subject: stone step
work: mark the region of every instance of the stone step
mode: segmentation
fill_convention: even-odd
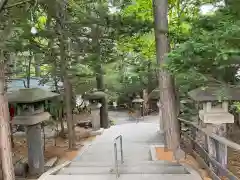
[[[121,174],[118,180],[201,180],[201,178],[200,177],[188,174]],[[70,180],[68,179],[75,180],[116,180],[116,178],[115,174],[101,175],[103,174],[97,174],[95,175],[70,175],[72,176],[66,175],[50,175],[43,178],[45,179],[39,179],[42,180]]]
[[[181,164],[173,162],[167,161],[139,161],[133,162],[135,161],[131,161],[129,162],[125,162],[119,166],[126,166],[143,165],[141,166],[148,165],[152,165],[169,166],[181,166]],[[115,165],[111,162],[88,162],[76,161],[72,161],[70,165],[68,166],[73,167],[110,167]],[[120,162],[119,163],[120,165]]]
[[[182,166],[162,166],[154,165],[156,166],[148,165],[143,165],[145,166],[139,165],[135,165],[133,166],[127,166],[119,167],[119,173],[122,174],[188,174],[188,171]],[[69,167],[62,169],[57,173],[59,174],[70,175],[74,175],[93,174],[115,174],[115,171],[113,167],[94,167],[90,166],[92,167]]]

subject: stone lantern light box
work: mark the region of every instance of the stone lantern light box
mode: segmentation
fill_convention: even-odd
[[[204,87],[198,88],[189,92],[189,96],[194,100],[202,103],[202,107],[203,107],[199,112],[199,116],[200,120],[204,123],[211,124],[221,124],[234,123],[234,116],[228,112],[229,105],[229,101],[240,101],[240,88],[232,87],[231,87],[209,86],[211,87]]]
[[[59,94],[54,93],[38,88],[27,88],[25,89],[19,89],[21,90],[11,92],[7,94],[8,100],[8,102],[13,104],[17,104],[18,109],[17,110],[17,114],[18,115],[13,118],[13,124],[22,125],[33,125],[49,119],[50,118],[50,114],[48,112],[44,112],[44,108],[45,100],[48,100],[57,96],[59,96]]]
[[[44,165],[43,146],[41,134],[41,123],[44,121],[49,120],[50,116],[51,116],[48,112],[44,112],[44,107],[45,101],[53,98],[59,96],[59,94],[48,91],[38,88],[29,88],[25,89],[21,89],[7,93],[8,101],[11,104],[17,104],[17,115],[13,118],[12,123],[18,125],[24,125],[26,128],[26,133],[28,148],[28,159],[29,171],[31,175],[38,175],[44,172]]]

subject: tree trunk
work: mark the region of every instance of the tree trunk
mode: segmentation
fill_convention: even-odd
[[[65,129],[64,128],[63,115],[63,108],[62,103],[59,104],[61,105],[58,111],[58,119],[60,122],[60,128],[61,126],[60,134],[62,134],[63,136],[64,132]]]
[[[104,74],[102,66],[101,57],[100,47],[99,40],[99,27],[97,26],[92,28],[93,32],[93,43],[96,63],[95,68],[96,77],[97,89],[104,92],[105,91],[104,78]],[[100,123],[102,128],[107,128],[109,127],[108,112],[108,103],[106,98],[102,98],[101,101],[102,107],[101,105],[100,112]]]
[[[63,35],[60,39],[60,43],[61,59],[61,71],[63,80],[64,90],[64,96],[66,112],[66,117],[68,129],[68,135],[69,145],[69,149],[71,149],[75,148],[75,133],[73,120],[72,109],[72,100],[70,82],[67,73],[67,65],[66,48],[63,40],[64,36]]]
[[[102,98],[101,101],[102,107],[101,105],[100,112],[100,123],[102,128],[107,128],[109,127],[108,116],[108,107],[107,100],[106,98]],[[103,75],[102,65],[100,63],[98,66],[97,64],[96,71],[96,76],[97,88],[99,91],[103,91],[103,92],[105,91]]]
[[[5,92],[5,72],[4,63],[0,63],[0,124],[1,122],[0,130],[0,134],[1,142],[0,140],[1,148],[1,157],[2,163],[3,179],[6,180],[14,180],[15,178],[13,164],[12,159],[11,140],[10,135],[9,118],[9,114],[7,98]]]
[[[69,78],[67,72],[68,68],[68,64],[67,49],[68,40],[65,34],[65,32],[66,10],[67,3],[66,0],[63,1],[59,3],[57,18],[57,31],[58,29],[60,35],[59,39],[60,45],[60,50],[61,66],[61,70],[64,86],[64,95],[66,111],[66,115],[68,130],[69,148],[71,149],[75,148],[75,132],[73,120],[72,111],[71,104],[72,106],[72,97],[71,86]]]
[[[151,111],[150,103],[151,103],[149,98],[148,100],[148,97],[152,90],[152,79],[151,64],[152,64],[150,60],[149,61],[147,67],[148,72],[148,76],[147,79],[148,77],[147,89],[143,90],[144,107],[145,113],[144,111],[145,115],[148,115]]]
[[[0,0],[0,14],[3,10],[5,5],[7,4],[8,0]]]
[[[172,79],[170,75],[166,70],[162,68],[159,72],[159,78],[160,100],[160,110],[164,128],[165,139],[167,148],[175,151],[180,147],[179,138],[179,133],[178,122],[176,114],[176,104],[174,88]],[[157,62],[160,67],[164,67],[163,66],[165,62],[164,57],[168,53],[169,49],[169,45],[167,37],[168,31],[168,21],[167,17],[168,13],[168,0],[153,0],[154,21],[155,29],[156,52],[157,56]]]
[[[30,84],[31,72],[31,67],[32,61],[34,58],[34,56],[32,52],[30,52],[30,58],[28,62],[27,71],[27,88],[30,88]]]
[[[175,100],[175,104],[176,116],[178,117],[180,113],[180,100],[179,89],[176,84],[175,82],[175,78],[171,78],[172,80],[173,89]]]
[[[58,102],[59,104],[59,109],[57,110],[58,114],[58,117],[57,117],[60,122],[60,128],[61,126],[60,134],[64,135],[62,134],[64,134],[64,129],[63,114],[64,114],[63,111],[63,104],[60,102],[62,101]],[[53,77],[54,82],[55,90],[57,93],[60,93],[58,86],[58,83],[56,75],[57,74],[56,72],[57,64],[55,59],[54,64],[56,66],[52,67],[54,68],[54,74],[53,72],[54,76],[54,79]]]
[[[34,58],[35,62],[35,77],[40,77],[41,75],[40,62],[39,63],[40,58],[39,60],[39,54],[36,54]]]
[[[147,117],[149,110],[149,105],[148,92],[145,88],[143,91],[143,101],[144,99],[143,106],[143,115],[145,116],[146,115]]]
[[[71,89],[69,80],[65,75],[64,79],[64,83],[65,99],[66,115],[68,130],[69,149],[71,149],[75,148],[75,133],[73,120],[72,109],[72,104],[71,104],[72,102]]]

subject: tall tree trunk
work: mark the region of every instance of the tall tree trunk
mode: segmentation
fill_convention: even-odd
[[[9,116],[10,118],[9,112],[8,103],[5,90],[6,90],[5,81],[5,64],[4,62],[6,58],[4,56],[4,51],[0,50],[0,125],[1,123],[0,130],[0,157],[1,163],[0,163],[2,170],[2,178],[5,180],[15,180],[15,177],[13,163],[12,158],[11,139],[9,121]],[[9,0],[0,0],[0,12],[1,14],[4,8],[4,7],[8,1]],[[7,23],[10,24],[10,22]]]
[[[148,97],[152,90],[152,86],[153,82],[151,81],[153,81],[152,76],[151,65],[152,67],[152,63],[149,59],[149,61],[147,65],[148,74],[147,78],[148,78],[147,84],[147,88],[148,89],[144,90],[143,94],[145,94],[145,98],[142,99],[144,99],[145,107],[145,115],[149,114],[150,112],[151,114],[151,102],[149,98]]]
[[[7,4],[8,0],[0,0],[0,14],[3,10],[5,5]]]
[[[59,109],[57,110],[58,112],[58,117],[57,117],[60,122],[60,128],[61,126],[60,134],[64,135],[62,134],[64,134],[64,129],[63,114],[63,106],[61,102],[62,101],[58,102],[59,104]],[[56,59],[54,59],[54,63],[52,64],[54,64],[53,71],[53,78],[54,82],[55,90],[57,93],[60,93],[58,86],[57,73],[57,64]]]
[[[75,133],[73,120],[72,109],[72,104],[71,87],[69,80],[65,75],[64,79],[64,83],[65,99],[66,115],[68,130],[69,149],[71,149],[75,148]]]
[[[30,88],[30,84],[31,72],[31,67],[32,61],[34,58],[33,52],[30,52],[30,57],[28,62],[27,71],[27,88]]]
[[[149,59],[149,61],[147,65],[148,75],[147,79],[148,77],[147,90],[148,94],[150,94],[152,90],[153,81],[152,83],[153,79],[152,70],[151,66],[152,68],[152,63]]]
[[[71,104],[72,106],[72,97],[71,86],[69,78],[67,72],[68,68],[68,64],[67,49],[66,45],[68,42],[68,40],[65,34],[65,30],[66,12],[67,1],[65,0],[60,2],[59,3],[59,8],[58,6],[59,11],[57,16],[58,30],[60,35],[59,39],[60,45],[60,50],[61,66],[61,70],[64,86],[64,95],[67,119],[68,133],[69,144],[69,148],[71,149],[75,148],[75,133],[73,120],[72,109]]]
[[[60,128],[61,126],[60,134],[63,135],[64,135],[64,128],[63,115],[63,105],[64,104],[60,103],[60,107],[58,111],[58,119],[60,122]]]
[[[58,119],[60,122],[60,128],[61,126],[60,134],[64,134],[64,129],[63,114],[63,106],[61,102],[58,103],[60,103],[58,111]],[[56,72],[53,74],[55,74],[54,77],[54,81],[55,89],[57,93],[61,93],[60,92],[58,88],[58,82],[56,76]],[[55,59],[55,64],[56,66],[54,68],[56,71],[57,63],[56,65],[56,61]]]
[[[66,112],[66,117],[68,129],[68,135],[69,145],[69,149],[73,149],[75,146],[75,135],[73,119],[72,110],[72,97],[71,86],[70,81],[67,74],[67,65],[66,48],[63,39],[60,39],[60,43],[61,59],[61,70],[63,79],[64,91],[64,96]],[[63,38],[65,37],[60,37]]]
[[[10,136],[9,117],[8,103],[5,91],[5,65],[2,61],[0,64],[0,125],[1,123],[0,130],[0,134],[1,142],[0,140],[1,148],[1,156],[3,175],[3,179],[6,180],[14,180],[15,178],[13,165],[12,158],[11,139]]]
[[[35,62],[35,77],[40,77],[41,75],[40,62],[39,63],[40,58],[39,60],[39,54],[35,54],[34,58]]]
[[[165,138],[166,144],[168,149],[174,150],[174,151],[178,149],[180,145],[179,140],[179,133],[178,122],[176,114],[176,102],[174,88],[172,79],[169,73],[164,69],[160,69],[159,74],[159,78],[160,100],[160,107],[161,117],[163,122]],[[167,54],[169,50],[169,46],[167,37],[168,31],[168,21],[167,17],[168,13],[168,0],[153,0],[154,21],[155,29],[156,52],[157,56],[157,62],[159,67],[163,67],[165,62],[164,58],[166,54]]]
[[[107,100],[106,98],[102,98],[101,101],[102,107],[101,105],[100,112],[100,123],[101,127],[106,128],[110,127],[109,126],[108,117],[108,107]],[[104,82],[102,66],[100,63],[98,66],[97,64],[96,71],[96,76],[97,88],[99,91],[103,91],[103,92],[105,91]]]
[[[16,54],[11,54],[10,56],[12,68],[13,75],[12,73],[11,77],[16,77],[18,67],[17,69],[17,61],[15,55]]]
[[[143,104],[143,114],[141,115],[145,116],[146,115],[147,117],[149,110],[149,106],[148,91],[145,89],[144,88],[142,94],[144,95],[142,96],[144,101]]]
[[[92,37],[93,35],[93,45],[95,53],[95,59],[96,63],[95,68],[96,77],[97,89],[104,92],[105,91],[104,78],[104,74],[101,60],[101,56],[99,38],[99,28],[97,25],[92,28],[93,32]],[[101,103],[102,105],[100,109],[100,121],[101,127],[106,128],[110,127],[109,126],[108,113],[108,105],[106,97],[101,99]]]

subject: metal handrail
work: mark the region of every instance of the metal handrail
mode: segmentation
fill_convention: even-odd
[[[119,170],[118,165],[119,167],[118,162],[118,157],[117,144],[117,140],[120,139],[120,144],[121,160],[121,164],[125,163],[124,162],[123,157],[123,148],[122,143],[123,145],[122,140],[122,135],[117,136],[114,140],[114,152],[115,168],[116,178],[119,178],[120,176]]]

